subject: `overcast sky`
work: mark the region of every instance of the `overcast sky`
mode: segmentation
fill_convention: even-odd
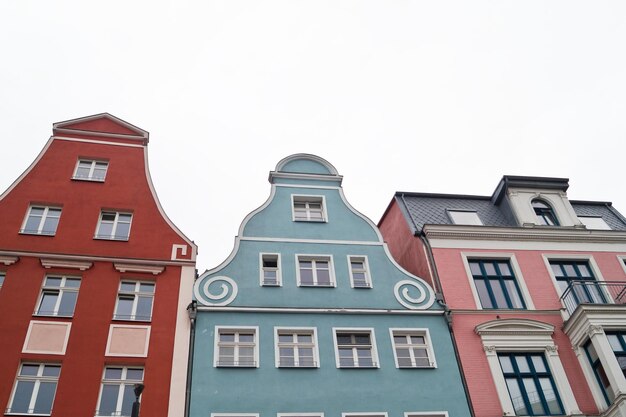
[[[317,154],[331,162],[343,176],[346,196],[355,208],[377,223],[396,190],[490,195],[503,174],[570,177],[569,198],[610,201],[625,214],[624,172],[626,143],[626,1],[393,1],[297,1],[59,1],[0,1],[0,115],[3,129],[0,187],[4,191],[29,165],[50,137],[53,123],[106,111],[150,132],[149,159],[152,178],[164,209],[181,230],[199,245],[198,270],[203,271],[221,263],[231,251],[241,220],[269,196],[268,174],[284,156],[301,152]]]

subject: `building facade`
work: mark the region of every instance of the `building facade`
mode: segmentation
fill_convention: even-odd
[[[33,163],[0,197],[0,402],[5,408],[4,415],[73,416],[130,416],[135,384],[145,384],[140,415],[159,416],[181,416],[184,412],[190,325],[185,309],[190,301],[195,273],[196,247],[169,220],[160,206],[148,172],[147,157],[148,133],[108,113],[53,124],[53,135]]]
[[[452,328],[475,415],[479,417],[568,415],[625,416],[626,312],[624,301],[626,290],[626,219],[607,202],[570,201],[567,196],[568,180],[556,178],[504,176],[491,196],[451,195],[397,192],[378,225],[393,255],[404,268],[423,277],[443,294],[451,318]]]
[[[243,220],[231,254],[221,265],[201,275],[193,288],[198,305],[194,323],[190,417],[254,416],[259,417],[304,416],[344,417],[355,416],[416,417],[469,416],[470,412],[443,309],[435,299],[435,294],[427,283],[402,269],[391,258],[376,226],[347,203],[341,187],[342,178],[331,164],[315,155],[299,154],[284,158],[270,174],[271,192],[268,200]]]

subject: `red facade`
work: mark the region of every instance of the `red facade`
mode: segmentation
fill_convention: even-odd
[[[166,217],[157,200],[147,169],[147,133],[107,113],[55,124],[54,133],[36,160],[0,199],[0,272],[5,277],[0,292],[0,403],[6,406],[6,414],[33,414],[59,416],[95,416],[102,400],[123,415],[129,401],[122,399],[117,403],[105,393],[103,377],[105,368],[109,367],[112,376],[119,369],[130,375],[129,369],[142,370],[141,382],[145,385],[140,415],[160,416],[183,415],[185,388],[173,383],[185,378],[189,329],[185,312],[193,284],[196,247]],[[120,396],[134,380],[112,377],[110,387],[121,386]],[[52,379],[29,374],[37,365],[42,373],[52,372]],[[47,404],[50,388],[56,382],[51,409]],[[135,282],[137,290],[126,291]]]

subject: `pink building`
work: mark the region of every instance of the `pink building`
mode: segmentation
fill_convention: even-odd
[[[555,178],[504,176],[491,196],[451,195],[397,192],[380,221],[379,227],[395,259],[409,271],[430,281],[449,309],[450,324],[474,412],[477,417],[496,417],[517,415],[626,416],[626,263],[626,219],[607,202],[571,201],[567,198],[568,179]]]

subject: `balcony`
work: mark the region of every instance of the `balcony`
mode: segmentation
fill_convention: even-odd
[[[598,305],[626,305],[626,281],[613,281],[575,280],[570,282],[568,286],[561,297],[567,311],[571,317],[579,305],[587,305],[591,304]]]

